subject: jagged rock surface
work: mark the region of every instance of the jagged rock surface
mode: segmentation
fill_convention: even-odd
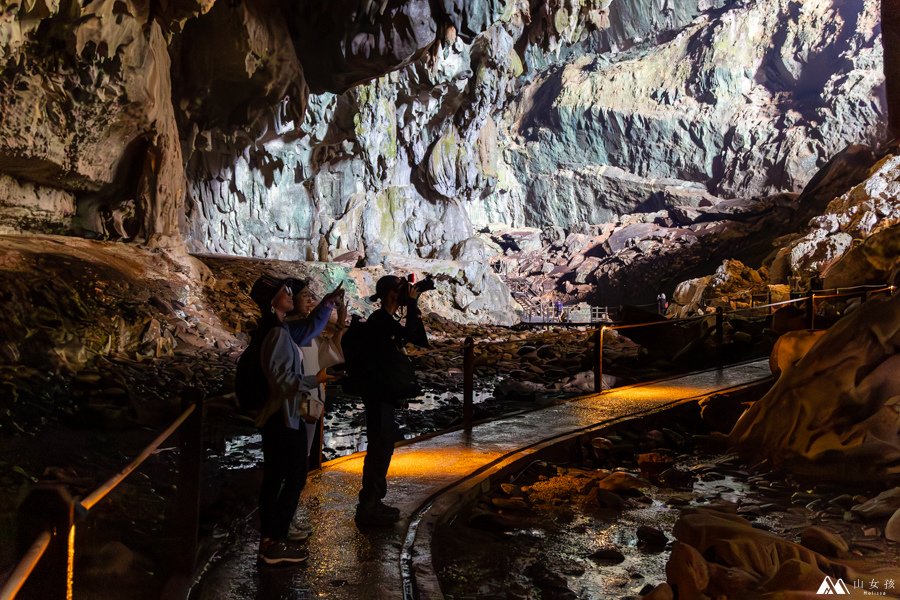
[[[522,187],[511,192],[512,198],[494,201],[488,211],[491,216],[516,214],[505,205],[520,204],[530,209],[525,224],[542,226],[605,222],[635,210],[649,211],[702,200],[694,191],[698,187],[725,198],[743,198],[785,191],[798,192],[816,170],[849,142],[870,142],[879,138],[884,117],[878,3],[870,1],[857,5],[835,2],[794,4],[785,0],[764,0],[705,14],[665,43],[611,56],[584,56],[542,76],[524,90],[506,118],[516,124],[506,156]]]
[[[671,316],[689,316],[718,305],[731,309],[748,307],[752,298],[756,304],[787,299],[790,285],[794,290],[807,289],[812,277],[821,275],[827,288],[896,283],[900,265],[900,224],[897,217],[897,183],[900,173],[895,149],[876,153],[869,147],[854,146],[837,155],[815,174],[801,194],[784,194],[752,200],[721,200],[709,195],[699,206],[679,205],[666,210],[629,215],[613,223],[567,230],[556,226],[542,230],[492,225],[484,229],[489,252],[522,303],[561,299],[568,303],[584,300],[611,307],[623,302],[651,304],[661,290],[674,300],[668,311]],[[537,232],[538,245],[513,246],[503,240],[525,231]],[[725,287],[710,284],[716,268],[723,272]]]
[[[101,211],[112,211],[132,201],[139,208],[127,224],[127,236],[155,243],[179,242],[185,184],[179,134],[172,104],[169,51],[160,20],[151,20],[147,4],[107,0],[84,5],[67,5],[66,13],[58,13],[58,3],[19,5],[19,18],[3,24],[0,40],[0,57],[4,62],[4,76],[0,85],[0,170],[25,184],[34,183],[49,191],[54,188],[77,194],[81,221],[71,226],[89,231]]]
[[[782,273],[791,273],[805,277],[823,275],[828,286],[845,286],[868,282],[881,283],[890,280],[898,265],[898,248],[900,244],[900,155],[888,154],[874,165],[866,179],[832,200],[823,212],[809,221],[808,230],[787,241],[774,259],[773,268]]]
[[[721,262],[728,246],[783,218],[792,197],[725,205],[720,197],[799,189],[817,165],[847,143],[872,139],[882,120],[880,51],[875,0],[851,6],[824,0],[795,7],[784,0],[686,2],[674,7],[652,0],[627,4],[571,0],[552,8],[519,2],[342,2],[284,4],[275,0],[238,4],[199,2],[114,4],[111,0],[62,8],[56,3],[20,5],[0,27],[0,57],[11,77],[0,83],[0,171],[16,179],[2,212],[4,230],[74,231],[101,238],[134,239],[176,246],[184,239],[189,250],[292,260],[325,260],[353,255],[360,264],[387,266],[401,258],[474,262],[490,253],[473,231],[489,222],[564,226],[563,239],[604,221],[622,226],[573,265],[572,289],[599,284],[600,302],[615,303],[653,286],[634,278],[620,284],[618,265],[686,279],[697,259]],[[754,221],[747,234],[736,238],[724,221]],[[829,243],[840,251],[848,240],[833,235]],[[556,267],[543,261],[536,269],[546,276]]]

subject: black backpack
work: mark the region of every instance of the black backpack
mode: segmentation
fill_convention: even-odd
[[[347,376],[342,380],[342,389],[347,394],[357,396],[372,395],[395,406],[401,406],[405,400],[418,396],[422,391],[417,381],[413,364],[409,358],[398,350],[373,354],[373,349],[378,347],[375,340],[370,339],[372,334],[367,327],[367,323],[354,316],[350,326],[343,336],[341,342]]]
[[[261,363],[261,348],[263,335],[255,331],[251,336],[251,341],[238,360],[235,377],[235,392],[241,411],[252,414],[261,410],[266,401],[268,393],[268,384]]]
[[[346,375],[341,382],[342,389],[347,395],[362,396],[372,383],[365,354],[368,345],[366,323],[356,315],[354,315],[348,328],[341,339],[341,346],[344,357]]]

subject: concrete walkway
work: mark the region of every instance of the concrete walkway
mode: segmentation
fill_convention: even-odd
[[[328,462],[320,471],[311,475],[301,500],[301,515],[309,519],[315,531],[309,543],[310,560],[306,566],[256,569],[257,534],[250,523],[233,552],[218,562],[204,577],[191,598],[206,600],[291,599],[324,598],[340,600],[403,598],[400,552],[409,535],[410,518],[441,493],[474,473],[484,471],[520,449],[596,425],[662,409],[724,389],[745,385],[771,376],[766,359],[717,371],[708,371],[583,397],[553,406],[476,425],[470,432],[458,431],[417,439],[396,449],[389,473],[387,503],[399,507],[406,518],[392,528],[375,532],[360,533],[353,520],[364,455],[359,453]]]

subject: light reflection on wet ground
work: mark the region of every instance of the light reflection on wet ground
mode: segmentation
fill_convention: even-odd
[[[643,525],[650,526],[665,532],[671,532],[682,508],[674,505],[693,497],[689,505],[698,506],[717,500],[745,501],[751,491],[749,486],[731,477],[726,476],[724,480],[695,481],[692,492],[655,488],[648,492],[653,500],[652,504],[626,511],[613,521],[604,524],[583,516],[579,521],[593,522],[593,527],[587,527],[583,536],[589,544],[588,554],[602,547],[611,546],[618,548],[626,559],[619,565],[598,565],[587,559],[582,560],[586,569],[585,574],[573,582],[572,589],[588,598],[616,598],[625,595],[636,595],[648,583],[655,585],[666,580],[665,566],[669,557],[669,550],[649,551],[638,548],[637,529]],[[566,544],[564,535],[559,544]]]
[[[455,597],[464,597],[467,592],[479,590],[483,597],[502,596],[504,590],[515,589],[520,597],[531,597],[539,592],[527,572],[532,565],[540,564],[565,577],[567,587],[579,598],[601,599],[636,598],[647,584],[655,585],[667,579],[665,569],[669,556],[669,548],[651,549],[639,547],[637,533],[639,527],[648,526],[670,534],[683,506],[698,506],[721,501],[755,503],[762,501],[747,483],[729,475],[717,474],[696,479],[691,490],[651,487],[646,490],[648,502],[645,506],[631,499],[626,511],[589,514],[576,510],[572,520],[558,519],[548,514],[537,518],[541,524],[499,534],[501,541],[486,534],[464,528],[458,551],[469,548],[466,556],[442,556],[447,563],[437,566],[453,578],[463,577],[447,589]],[[696,458],[683,456],[677,467],[701,473],[711,459],[716,460],[723,457]],[[605,560],[596,562],[589,557],[600,548],[616,548],[625,559],[617,565]],[[460,536],[460,529],[438,533],[436,543],[457,544],[441,536]],[[771,527],[772,520],[760,516],[755,522]]]
[[[407,408],[396,411],[396,417],[403,439],[409,439],[446,428],[461,418],[463,402],[461,392],[453,391],[438,392],[429,390],[410,402]],[[338,395],[332,403],[325,417],[323,454],[326,461],[365,450],[366,446],[363,402],[357,398]],[[220,459],[225,470],[239,470],[257,467],[262,461],[261,439],[258,433],[236,435],[225,440],[225,453]],[[483,388],[474,391],[473,404],[481,404],[492,399],[492,391]],[[428,413],[434,414],[430,419]]]

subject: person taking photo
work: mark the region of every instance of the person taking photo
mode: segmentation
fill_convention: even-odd
[[[367,442],[367,453],[364,460],[362,483],[355,515],[355,522],[359,528],[390,525],[400,520],[400,509],[384,504],[383,500],[387,492],[387,474],[396,442],[399,438],[399,429],[395,421],[395,410],[408,399],[421,393],[412,364],[403,349],[408,342],[424,348],[429,345],[417,300],[424,286],[416,286],[397,276],[387,275],[378,280],[375,293],[369,300],[380,300],[380,306],[366,321],[365,346],[363,354],[367,375],[367,383],[362,392],[365,411]]]

